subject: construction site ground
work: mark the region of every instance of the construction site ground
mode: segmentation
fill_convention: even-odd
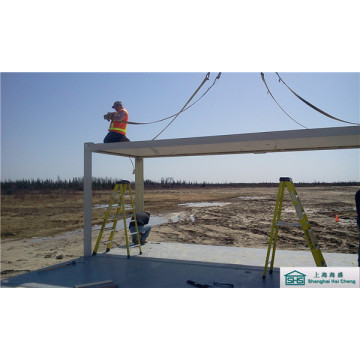
[[[207,248],[225,249],[226,254],[232,252],[234,256],[242,249],[248,260],[245,265],[264,266],[266,253],[277,194],[277,187],[249,187],[208,187],[193,189],[175,189],[145,190],[145,210],[150,211],[153,226],[148,243],[144,247],[144,253],[156,248],[164,250],[173,244],[191,245],[211,245]],[[7,195],[2,197],[1,279],[4,279],[83,257],[82,200],[82,192],[61,194],[56,192],[49,194]],[[323,186],[305,187],[297,186],[296,188],[322,252],[337,255],[339,260],[331,260],[330,266],[356,266],[359,233],[357,228],[354,195],[358,188],[351,186]],[[280,228],[275,266],[284,266],[280,262],[282,250],[297,252],[297,259],[301,259],[301,254],[309,254],[306,261],[307,265],[290,261],[291,266],[314,266],[309,249],[301,229],[292,227]],[[94,192],[93,201],[93,227],[92,242],[95,243],[106,205],[111,195],[111,191]],[[297,220],[295,211],[286,192],[285,193],[282,220],[292,222]],[[112,253],[124,248],[125,244],[124,231],[120,230],[115,236]],[[189,250],[192,257],[183,259],[189,261],[203,261],[201,254],[209,253],[204,250],[199,251],[194,247]],[[218,263],[231,263],[227,256],[221,255]],[[346,261],[341,260],[340,254],[345,254]],[[242,264],[238,260],[232,264]],[[105,250],[100,248],[99,253]],[[261,254],[255,256],[260,250]]]

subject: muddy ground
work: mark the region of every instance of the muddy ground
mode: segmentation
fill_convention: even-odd
[[[243,188],[218,188],[146,190],[145,195],[145,209],[151,212],[152,216],[162,216],[167,222],[153,227],[148,242],[174,242],[192,244],[261,248],[267,248],[278,190],[278,187],[245,187]],[[1,279],[5,278],[77,258],[83,255],[83,235],[82,192],[70,194],[37,194],[18,196],[2,196]],[[354,196],[358,188],[349,186],[325,186],[323,187],[297,187],[297,191],[322,251],[352,254],[357,252],[359,235],[356,223]],[[308,249],[302,230],[294,227],[280,228],[277,249],[304,250]],[[289,193],[285,192],[281,220],[294,223],[297,219],[295,211],[290,201]],[[111,195],[111,191],[94,193],[93,206],[105,204]],[[100,208],[94,209],[93,225],[99,225],[106,209]],[[119,231],[114,239],[113,246],[125,245],[124,231]],[[99,231],[93,230],[93,246]],[[202,202],[210,202],[203,207],[197,205]],[[194,203],[190,206],[184,205],[188,203]],[[105,250],[100,247],[99,252]]]

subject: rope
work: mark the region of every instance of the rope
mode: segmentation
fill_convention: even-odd
[[[182,109],[180,112],[169,117],[159,120],[151,122],[144,123],[134,122],[128,122],[128,124],[141,125],[143,125],[155,123],[163,121],[179,115],[180,113],[185,111],[194,105],[208,93],[210,89],[214,86],[217,80],[220,79],[221,73],[222,72],[219,72],[212,85],[193,103],[187,107]],[[205,81],[205,78],[202,84],[201,84],[194,94],[190,99],[185,106],[189,103],[189,102],[195,95],[201,87]],[[130,160],[132,165],[133,171],[132,173],[135,174],[135,168],[132,160],[130,156],[129,159]],[[206,80],[210,79],[209,78],[210,73],[209,72],[206,76]],[[158,136],[161,134],[158,134],[153,140]]]
[[[188,109],[197,103],[200,99],[204,97],[210,89],[214,86],[216,81],[221,78],[221,72],[219,72],[212,85],[200,96],[198,100],[197,100],[193,103],[183,110],[184,111]]]
[[[315,110],[328,117],[338,121],[359,126],[360,124],[346,121],[342,120],[331,115],[318,108],[307,101],[297,94],[285,83],[277,72],[276,73],[279,78],[279,82],[281,82],[298,98],[306,104]]]
[[[135,174],[135,169],[134,164],[130,156],[129,159],[131,161],[132,167],[133,169],[132,174]]]
[[[169,124],[159,133],[151,140],[154,140],[168,128],[176,119],[181,112],[183,112],[186,107],[189,103],[195,96],[200,89],[204,84],[205,82],[209,80],[210,73],[209,71],[200,85],[190,98],[179,112]],[[219,78],[220,76],[220,72],[218,76]]]
[[[197,103],[198,101],[202,99],[215,84],[216,81],[220,78],[221,74],[221,72],[219,72],[213,83],[195,102],[191,104],[187,107],[177,113],[163,119],[158,120],[149,122],[134,122],[128,121],[127,124],[136,125],[145,125],[152,124],[164,121],[172,118],[187,110]]]
[[[276,100],[270,91],[270,90],[265,80],[264,73],[261,73],[261,76],[264,83],[268,91],[268,92],[276,103],[286,115],[296,123],[306,129],[308,129],[307,127],[298,122],[289,115],[280,105]]]

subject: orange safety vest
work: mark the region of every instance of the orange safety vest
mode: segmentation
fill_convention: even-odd
[[[127,124],[128,118],[128,113],[126,109],[124,108],[122,108],[118,113],[122,111],[124,111],[126,115],[125,115],[124,119],[120,122],[121,121],[116,121],[112,120],[109,129],[107,130],[125,135],[126,135]]]

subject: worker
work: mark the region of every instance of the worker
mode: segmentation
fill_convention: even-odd
[[[357,224],[359,232],[360,232],[360,190],[358,190],[355,195],[355,200],[357,215]],[[358,265],[360,268],[360,234],[359,236],[359,240],[358,257]]]
[[[108,130],[108,133],[104,139],[104,143],[121,142],[129,142],[130,140],[126,137],[126,133],[128,118],[128,113],[126,109],[122,105],[122,101],[115,101],[112,107],[116,112],[109,112],[103,116],[105,120],[111,121],[110,126]]]
[[[149,235],[151,230],[151,226],[149,225],[148,225],[150,218],[150,213],[148,212],[136,212],[136,218],[140,240],[141,245],[144,245],[146,242],[146,240]],[[134,218],[134,215],[131,219],[129,226],[130,231],[132,234],[132,242],[134,245],[138,245],[137,235],[136,230]]]

